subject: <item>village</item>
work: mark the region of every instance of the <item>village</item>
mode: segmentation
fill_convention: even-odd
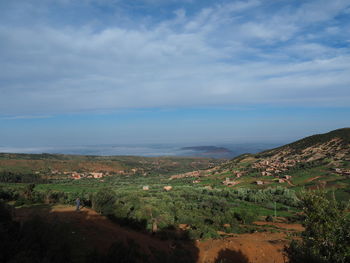
[[[292,159],[278,158],[271,158],[252,163],[250,167],[250,172],[254,171],[263,177],[274,177],[274,182],[282,183],[286,183],[293,185],[291,182],[292,176],[285,174],[289,169],[304,161],[297,158]],[[201,178],[216,175],[224,174],[229,175],[221,183],[226,186],[231,187],[241,183],[240,177],[248,174],[248,169],[244,168],[240,168],[233,170],[228,169],[224,170],[218,170],[217,167],[206,170],[196,170],[184,173],[172,175],[168,178],[171,180],[186,178],[194,178],[191,184],[197,184],[201,183]],[[133,169],[115,171],[111,172],[102,170],[94,172],[88,171],[66,171],[62,172],[57,170],[51,170],[51,175],[64,175],[74,180],[79,180],[85,178],[91,178],[103,180],[104,177],[119,175],[129,176],[138,174],[146,177],[147,173],[141,168],[131,168]],[[350,170],[338,168],[334,168],[334,173],[341,175],[350,176]],[[269,184],[273,182],[260,179],[251,183],[258,185]],[[166,186],[163,190],[168,191],[172,190],[172,186]],[[141,188],[146,191],[150,189],[147,185]]]
[[[350,177],[350,169],[346,169],[336,168],[333,170],[335,170],[335,174],[336,172],[337,174],[346,176]]]
[[[296,164],[302,162],[299,160],[287,160],[282,162],[278,160],[264,160],[253,164],[252,167],[256,169],[260,172],[262,176],[274,176],[289,170],[289,168],[294,167]]]
[[[79,180],[83,178],[89,178],[100,179],[104,177],[114,175],[116,174],[123,175],[127,173],[123,170],[119,170],[121,171],[111,173],[106,171],[93,172],[85,171],[63,171],[63,172],[56,170],[52,170],[51,172],[51,176],[55,176],[63,175],[75,180]]]
[[[284,161],[274,160],[264,160],[252,164],[251,168],[258,171],[261,176],[275,176],[278,183],[289,183],[292,176],[283,174],[287,171],[292,167],[301,162],[300,160],[288,160]],[[193,177],[193,178],[197,178],[191,182],[194,184],[197,184],[201,182],[199,178],[203,177],[207,177],[213,175],[232,173],[234,178],[230,177],[226,177],[222,184],[228,186],[234,186],[240,183],[240,181],[236,179],[240,178],[249,172],[245,170],[234,170],[232,171],[228,169],[219,172],[216,168],[203,171],[194,171],[181,174],[173,175],[170,178],[170,180]],[[267,182],[260,180],[253,182],[258,185],[264,184]]]

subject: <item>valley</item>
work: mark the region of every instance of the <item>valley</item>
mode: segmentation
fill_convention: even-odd
[[[50,225],[61,226],[70,233],[76,233],[70,240],[72,246],[80,242],[78,249],[72,249],[72,262],[87,262],[85,257],[95,257],[102,262],[109,262],[107,258],[115,254],[122,258],[132,258],[131,262],[174,262],[178,259],[189,262],[284,262],[284,249],[291,241],[300,239],[305,221],[305,210],[303,206],[303,196],[310,191],[322,191],[330,201],[334,197],[341,205],[346,206],[350,199],[350,129],[346,128],[319,135],[314,135],[284,146],[255,154],[243,154],[231,160],[203,158],[179,157],[86,156],[45,154],[0,154],[0,198],[4,204],[12,207],[13,220],[25,225],[37,216]],[[76,198],[80,198],[83,208],[78,212],[73,211]],[[115,244],[126,249],[116,249]],[[87,253],[96,250],[94,255]]]

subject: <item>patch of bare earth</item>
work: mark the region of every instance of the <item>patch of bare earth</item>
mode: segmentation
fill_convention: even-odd
[[[323,177],[321,176],[315,176],[317,177],[310,178],[305,181],[307,182],[311,182],[317,179]]]
[[[122,227],[97,213],[93,209],[83,208],[80,212],[76,212],[74,207],[70,206],[52,206],[54,207],[44,209],[22,208],[16,210],[15,216],[18,221],[24,221],[33,216],[33,211],[37,214],[43,216],[48,220],[54,220],[74,226],[81,235],[86,248],[91,250],[96,249],[104,254],[115,241],[124,241],[131,239],[138,243],[143,252],[151,255],[154,249],[169,253],[174,249],[174,242],[161,240],[149,234]],[[282,251],[285,245],[289,243],[286,233],[290,230],[301,231],[301,226],[296,224],[275,223],[265,223],[287,230],[280,233],[268,233],[270,232],[235,235],[215,240],[199,241],[184,244],[184,247],[196,254],[197,262],[204,263],[211,262],[262,263],[283,263],[285,260]],[[264,225],[265,222],[256,222],[256,225]],[[186,225],[181,225],[185,230],[189,227]]]
[[[222,262],[251,263],[284,263],[285,259],[282,252],[285,245],[286,245],[290,242],[286,238],[286,234],[282,233],[255,233],[251,234],[243,234],[221,240],[210,240],[196,243],[200,252],[198,262],[220,262],[220,259]]]
[[[36,210],[35,214],[44,217],[48,220],[62,222],[74,226],[83,238],[82,242],[86,243],[87,247],[92,250],[95,249],[103,253],[107,252],[109,248],[114,242],[119,241],[125,242],[129,239],[135,240],[140,246],[145,253],[151,252],[148,250],[152,247],[165,251],[169,250],[170,245],[166,242],[154,238],[148,234],[131,230],[123,227],[111,221],[107,218],[88,208],[82,208],[79,212],[75,211],[75,207],[69,206],[53,206],[50,211],[40,210]],[[19,221],[23,221],[28,219],[33,216],[33,211],[29,208],[16,209],[16,219]]]
[[[304,227],[300,224],[290,224],[278,222],[270,222],[262,221],[258,221],[253,223],[256,225],[263,226],[267,226],[271,225],[277,227],[281,229],[288,230],[296,231],[300,232],[304,230]]]
[[[285,263],[286,259],[283,254],[284,247],[289,244],[290,240],[287,238],[287,234],[293,232],[300,232],[305,229],[299,224],[288,224],[284,222],[273,222],[258,221],[253,223],[266,229],[270,226],[274,227],[280,231],[279,233],[260,232],[249,234],[244,234],[236,235],[222,239],[223,240],[212,240],[196,242],[200,252],[198,262],[220,262],[253,263]],[[281,221],[283,218],[277,218]]]

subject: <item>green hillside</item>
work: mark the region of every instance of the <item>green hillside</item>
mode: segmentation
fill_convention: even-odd
[[[341,145],[345,147],[348,147],[350,143],[350,128],[341,128],[343,129],[339,129],[331,131],[327,133],[322,134],[318,134],[306,137],[302,139],[283,146],[270,150],[265,151],[259,154],[259,156],[264,156],[265,154],[269,154],[272,152],[283,150],[283,149],[288,148],[292,149],[296,151],[300,151],[306,148],[311,147],[318,144],[322,144],[330,141],[333,139],[337,138],[341,140]]]

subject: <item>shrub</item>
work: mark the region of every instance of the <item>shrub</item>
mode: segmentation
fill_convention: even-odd
[[[234,215],[237,220],[244,224],[250,224],[257,220],[257,216],[254,212],[247,210],[242,210],[239,212],[235,212]]]
[[[67,200],[67,196],[64,192],[58,191],[49,191],[45,193],[45,199],[46,199],[48,203],[65,203],[66,198]]]
[[[272,216],[270,215],[268,215],[265,219],[266,222],[273,222],[274,220]]]
[[[18,193],[15,191],[14,190],[1,187],[0,190],[0,199],[8,201],[17,199],[18,197]]]
[[[285,247],[285,252],[291,263],[299,263],[303,262],[322,263],[330,262],[339,263],[350,262],[350,220],[347,216],[345,207],[341,207],[334,197],[330,200],[327,199],[325,192],[307,192],[303,195],[302,202],[304,207],[303,209],[306,217],[305,222],[305,230],[302,234],[302,241],[292,241],[289,247]]]
[[[192,239],[205,239],[216,238],[220,237],[215,228],[202,224],[197,224],[196,226],[192,227],[193,228],[189,230],[189,237]]]
[[[116,199],[116,193],[109,189],[102,189],[96,193],[93,197],[92,202],[92,208],[98,212],[103,214],[106,215],[112,215],[113,213],[114,206]]]

